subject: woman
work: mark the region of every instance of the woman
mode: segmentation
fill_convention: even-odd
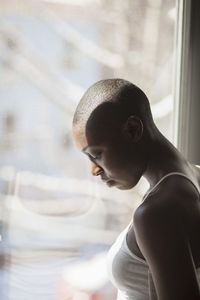
[[[109,187],[113,186],[122,189],[130,189],[134,187],[143,175],[149,182],[151,187],[144,197],[142,202],[136,210],[128,227],[122,232],[109,252],[108,256],[111,279],[118,289],[118,300],[144,300],[148,299],[171,300],[200,300],[200,204],[199,200],[200,188],[200,169],[187,161],[182,155],[161,133],[156,126],[153,120],[148,99],[140,89],[128,81],[121,79],[106,79],[98,82],[91,86],[83,96],[76,110],[73,121],[73,135],[78,146],[88,157],[91,161],[91,171],[94,176],[99,176]]]

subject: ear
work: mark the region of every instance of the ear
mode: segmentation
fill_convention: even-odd
[[[143,124],[140,118],[137,118],[139,117],[131,115],[127,120],[124,125],[124,128],[125,134],[129,136],[129,138],[131,138],[133,142],[137,142],[142,138],[143,132]]]

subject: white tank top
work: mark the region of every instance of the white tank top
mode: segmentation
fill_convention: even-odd
[[[107,256],[107,264],[108,272],[110,279],[114,286],[118,289],[118,293],[117,300],[146,300],[153,299],[157,300],[156,293],[152,277],[147,264],[146,261],[140,258],[130,251],[127,244],[127,234],[130,224],[120,233],[120,234],[110,249]],[[161,178],[155,186],[146,193],[143,199],[144,200],[166,177],[174,175],[179,175],[184,177],[188,179],[194,186],[200,195],[200,190],[197,184],[196,184],[188,177],[184,174],[177,172],[173,172],[168,174]],[[200,288],[200,267],[196,270],[197,272],[197,276]]]

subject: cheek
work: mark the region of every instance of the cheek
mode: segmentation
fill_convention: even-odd
[[[109,176],[115,173],[115,171],[117,168],[117,161],[115,156],[113,152],[111,153],[110,154],[107,150],[103,155],[101,160],[100,163],[100,164],[104,170],[107,175]]]
[[[106,154],[104,158],[103,163],[105,167],[105,171],[109,174],[115,174],[119,175],[124,173],[125,171],[126,173],[126,166],[128,166],[129,165],[127,157],[120,152],[110,151],[112,152]]]

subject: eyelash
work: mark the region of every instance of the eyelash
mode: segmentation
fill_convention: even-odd
[[[92,160],[96,160],[100,159],[101,155],[101,153],[99,153],[95,156],[89,155],[89,156]]]

